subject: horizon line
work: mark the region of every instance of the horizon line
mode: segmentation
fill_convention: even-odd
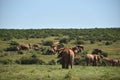
[[[120,28],[120,27],[88,27],[90,28],[86,27],[88,28],[0,28],[1,29],[15,29],[22,30],[35,29],[105,29],[116,28]]]

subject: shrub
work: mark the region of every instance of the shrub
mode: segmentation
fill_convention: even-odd
[[[0,57],[8,56],[8,53],[2,52],[0,52]]]
[[[74,65],[79,65],[80,63],[80,58],[75,58],[74,61]]]
[[[90,43],[93,44],[96,42],[92,40],[91,39]]]
[[[108,41],[104,43],[106,44],[104,45],[111,45],[113,43]]]
[[[20,44],[16,41],[12,41],[8,44],[13,45],[18,45]]]
[[[74,60],[74,65],[85,65],[85,58],[83,57],[75,57]]]
[[[40,50],[41,54],[46,55],[48,48],[46,47],[41,47]]]
[[[64,47],[64,44],[60,44],[57,46],[58,48],[59,49]]]
[[[0,63],[5,64],[14,64],[15,62],[13,60],[9,59],[0,59]]]
[[[21,64],[42,64],[40,65],[45,64],[45,62],[37,58],[27,57],[23,57],[18,60],[16,60],[16,63]]]
[[[24,52],[22,51],[18,51],[18,54],[24,54]]]
[[[85,50],[83,51],[79,54],[84,54],[84,55],[88,53],[88,50]]]
[[[17,48],[15,46],[11,46],[5,49],[3,50],[8,51],[17,51]]]
[[[48,65],[56,65],[56,61],[54,60],[52,60],[48,62]]]
[[[8,41],[12,39],[12,37],[8,37],[8,36],[4,38],[3,37],[3,41]]]
[[[102,52],[101,55],[105,56],[103,57],[108,57],[108,53],[107,52]]]
[[[66,38],[61,39],[59,42],[62,43],[66,44],[70,41]]]
[[[57,64],[62,64],[62,58],[60,58],[57,60]]]
[[[117,42],[117,39],[115,39],[111,42]]]
[[[77,39],[76,44],[84,44],[86,43],[82,40],[78,40]]]
[[[37,56],[38,55],[34,54],[30,57],[35,58],[37,58]]]
[[[51,41],[44,41],[43,40],[42,45],[46,46],[50,46],[54,43]]]

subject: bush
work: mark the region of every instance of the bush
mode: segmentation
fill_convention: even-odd
[[[74,65],[83,65],[81,66],[85,65],[85,58],[75,58],[74,61]]]
[[[56,65],[56,61],[54,60],[52,60],[48,62],[48,65]]]
[[[90,43],[93,44],[96,42],[93,40],[91,40]]]
[[[8,37],[8,36],[4,38],[3,37],[3,41],[7,41],[12,40],[12,37]]]
[[[0,63],[5,64],[14,64],[15,62],[13,60],[9,59],[0,59]]]
[[[23,57],[18,60],[16,60],[16,63],[21,64],[42,64],[40,65],[45,64],[45,62],[37,58],[27,57]]]
[[[78,54],[82,57],[83,57],[89,52],[86,50],[87,51],[83,51]]]
[[[42,47],[41,46],[40,51],[42,55],[46,55],[47,54],[47,50],[50,48],[47,47]]]
[[[54,43],[51,41],[44,41],[43,40],[42,45],[46,46],[50,46]]]
[[[24,54],[24,52],[22,51],[18,51],[18,54]]]
[[[6,47],[5,51],[17,51],[18,50],[15,46],[11,46],[7,48]]]
[[[0,57],[3,57],[8,56],[8,53],[2,52],[0,52]]]
[[[16,41],[12,41],[11,40],[10,45],[18,45],[20,44]]]
[[[57,46],[58,48],[59,49],[64,47],[64,44],[60,44]]]
[[[35,58],[37,58],[37,56],[38,55],[34,54],[30,57]]]
[[[57,64],[62,64],[62,58],[60,58],[57,60]]]
[[[80,58],[75,58],[74,61],[74,65],[79,65],[80,63]]]
[[[104,43],[106,44],[104,45],[111,45],[113,43],[108,41]]]
[[[66,44],[70,41],[66,38],[61,39],[59,42],[62,43]]]
[[[108,57],[108,53],[107,52],[102,52],[101,55],[105,56],[103,57]]]
[[[76,44],[84,44],[86,43],[82,40],[78,40],[77,39]]]

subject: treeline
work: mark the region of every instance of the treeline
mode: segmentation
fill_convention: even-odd
[[[75,39],[90,40],[99,40],[97,41],[106,40],[120,40],[120,28],[95,28],[93,29],[0,29],[0,39],[3,40],[10,40],[15,38],[17,39],[21,39],[25,38],[23,39],[36,38],[44,38],[52,36],[55,36],[59,37],[63,36],[67,36],[71,39]]]

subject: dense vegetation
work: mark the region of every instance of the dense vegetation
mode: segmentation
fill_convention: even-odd
[[[76,39],[91,40],[100,40],[98,41],[103,40],[117,40],[119,39],[120,41],[120,37],[119,34],[120,28],[106,28],[108,29],[104,28],[96,28],[94,29],[26,29],[28,30],[20,29],[21,30],[17,29],[0,29],[0,39],[5,40],[10,40],[14,38],[21,39],[37,38],[45,38],[51,36],[55,36],[59,37],[64,36],[69,36],[70,40],[72,39]]]
[[[106,28],[100,29],[97,28],[93,29],[24,29],[0,29],[0,80],[34,80],[84,80],[88,80],[86,79],[93,80],[119,80],[120,76],[119,75],[120,71],[119,67],[113,67],[106,64],[106,66],[98,63],[99,67],[86,66],[85,59],[85,57],[84,57],[87,53],[91,53],[96,48],[100,49],[105,52],[103,54],[104,56],[116,59],[120,59],[120,32],[119,34],[120,28],[110,28],[104,29]],[[59,42],[58,47],[60,47],[58,48],[65,47],[71,48],[76,46],[76,44],[82,44],[84,47],[84,51],[75,56],[75,65],[73,69],[69,69],[67,70],[61,69],[60,62],[59,64],[59,59],[57,58],[57,54],[53,55],[46,51],[50,49],[51,49],[51,45],[56,42]],[[32,47],[27,50],[16,50],[16,46],[19,45],[25,45],[29,43],[31,43]],[[34,44],[38,44],[38,47],[33,47]]]

